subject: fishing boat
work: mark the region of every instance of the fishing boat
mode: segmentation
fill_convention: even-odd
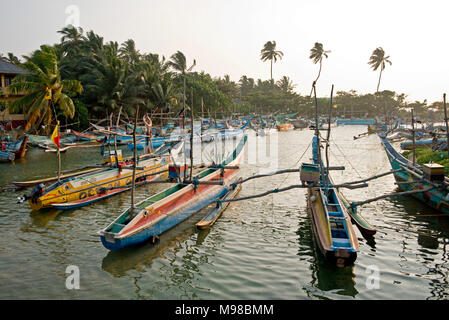
[[[294,119],[290,120],[290,122],[294,127],[294,129],[299,129],[308,128],[309,126],[309,121],[302,119]]]
[[[333,85],[332,88],[329,109],[329,114],[327,136],[325,143],[325,148],[326,164],[323,163],[321,149],[324,147],[321,145],[319,128],[315,128],[315,135],[312,141],[312,154],[313,164],[302,164],[300,177],[302,182],[308,184],[308,198],[309,212],[311,217],[313,229],[316,241],[320,250],[326,259],[336,266],[341,267],[352,265],[356,259],[359,248],[359,243],[351,222],[351,218],[339,195],[329,174],[330,169],[328,152],[329,148]],[[315,123],[319,123],[318,112],[318,105],[316,97],[315,82],[313,88],[315,95]]]
[[[9,162],[14,161],[15,157],[15,154],[11,152],[0,151],[0,162]]]
[[[227,208],[231,202],[225,202],[217,201],[216,205],[205,216],[201,221],[195,224],[198,229],[202,230],[211,227],[217,220],[221,215]],[[241,189],[241,184],[237,184],[236,188],[229,188],[228,191],[220,200],[228,200],[233,199],[237,196]]]
[[[26,152],[26,147],[28,139],[28,135],[26,135],[16,142],[12,142],[6,143],[5,144],[6,149],[4,151],[12,153],[14,153],[15,157],[15,159],[19,159],[24,157]]]
[[[353,264],[356,259],[359,248],[359,243],[351,222],[351,218],[341,200],[338,196],[338,192],[334,187],[319,156],[320,142],[316,135],[312,142],[313,156],[313,161],[319,176],[319,180],[317,186],[308,188],[308,202],[316,241],[320,250],[327,260],[336,265],[341,267]]]
[[[377,119],[373,119],[367,118],[369,119],[362,119],[364,118],[358,119],[353,118],[349,119],[337,119],[337,126],[346,125],[373,125],[377,123],[376,120]]]
[[[78,140],[84,141],[88,141],[99,142],[104,139],[104,136],[98,136],[94,134],[82,132],[79,132],[72,129],[71,132],[74,136],[76,136]]]
[[[132,179],[132,169],[129,167],[133,164],[127,161],[120,163],[119,167],[110,167],[96,172],[83,174],[61,180],[47,187],[42,183],[36,186],[29,195],[24,197],[29,203],[30,207],[34,210],[38,210],[51,207],[65,208],[69,209],[72,202],[80,200],[86,200],[82,203],[86,205],[95,201],[89,201],[94,200],[98,201],[111,195],[116,189],[121,188],[129,189]],[[168,172],[168,167],[171,160],[170,156],[154,157],[150,156],[138,162],[138,168],[136,171],[136,181],[146,181],[158,178]],[[60,205],[64,203],[68,204],[65,207]],[[80,207],[80,203],[76,203],[76,207]]]
[[[287,122],[277,126],[278,130],[281,131],[289,131],[294,129],[294,127],[291,123]]]
[[[431,147],[437,144],[439,144],[447,142],[447,139],[431,139],[427,140],[417,140],[414,142],[416,148],[423,147]],[[413,142],[411,141],[405,141],[407,142],[403,142],[400,144],[400,148],[403,150],[412,150],[413,148]]]
[[[398,152],[391,144],[388,138],[384,135],[380,134],[379,136],[392,168],[395,171],[394,176],[399,188],[405,191],[423,190],[424,191],[411,194],[420,201],[441,212],[447,214],[449,213],[449,179],[444,174],[444,167],[433,164],[425,164],[422,166],[417,164],[413,165],[413,162],[407,159]],[[438,172],[432,172],[436,170]]]
[[[132,246],[155,239],[161,234],[177,225],[213,202],[227,194],[235,181],[239,172],[239,166],[247,139],[245,134],[231,154],[217,166],[211,166],[193,177],[191,183],[179,183],[130,207],[104,229],[99,232],[102,243],[107,249],[113,251]]]

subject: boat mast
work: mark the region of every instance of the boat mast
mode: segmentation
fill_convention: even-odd
[[[449,156],[449,136],[448,125],[448,121],[446,105],[446,93],[443,94],[444,113],[445,117],[446,131],[447,142],[448,154]]]
[[[334,85],[332,85],[330,98],[329,107],[328,127],[327,133],[326,144],[326,151],[325,155],[326,157],[326,172],[325,170],[326,176],[326,181],[325,181],[328,188],[329,181],[328,177],[329,171],[329,153],[328,155],[329,147],[329,143],[331,130],[331,126],[332,106],[332,102]]]
[[[320,175],[323,179],[324,178],[324,174],[322,166],[321,155],[321,149],[320,136],[318,124],[318,104],[316,94],[316,89],[315,84],[316,82],[314,81],[312,86],[313,94],[314,92],[315,108],[315,135],[317,139],[317,158],[318,164],[320,171]]]
[[[138,117],[139,110],[139,106],[138,104],[136,111],[135,122],[133,130],[133,142],[134,146],[133,155],[133,168],[132,179],[131,198],[131,214],[135,213],[134,212],[134,198],[135,182],[135,178],[137,162],[137,155],[136,136],[136,132]]]
[[[193,89],[191,89],[191,101],[192,99],[191,108],[191,125],[190,144],[190,173],[189,177],[190,181],[192,181],[193,175],[193,135],[194,131],[193,129],[194,123],[194,119],[193,100]]]
[[[115,135],[114,138],[114,147],[116,166],[119,167],[119,162],[117,152],[117,135]],[[117,119],[116,126],[116,131],[119,125],[120,115],[121,115],[122,107],[120,107],[119,112]],[[112,120],[112,114],[111,116],[111,122]],[[111,125],[112,127],[112,124]]]
[[[414,119],[414,110],[413,107],[411,111],[412,121],[412,145],[413,151],[412,156],[413,166],[415,166],[416,160],[415,140],[415,136]]]

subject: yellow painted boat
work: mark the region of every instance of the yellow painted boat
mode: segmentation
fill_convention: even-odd
[[[45,208],[51,207],[55,204],[66,203],[94,197],[97,195],[106,195],[111,191],[118,188],[131,186],[132,178],[132,164],[128,163],[125,167],[115,168],[107,168],[98,172],[84,174],[62,180],[47,187],[43,184],[40,184],[34,188],[30,195],[26,196],[30,206],[34,210],[39,210]],[[139,161],[136,170],[136,182],[152,180],[158,178],[167,177],[170,161],[170,156],[164,156],[160,157],[154,157]]]

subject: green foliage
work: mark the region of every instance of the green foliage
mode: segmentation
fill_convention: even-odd
[[[421,165],[428,163],[436,163],[445,166],[446,175],[449,174],[449,157],[447,152],[440,152],[442,151],[433,152],[432,149],[425,147],[417,148],[415,150],[416,162]],[[408,150],[403,152],[403,156],[409,159],[412,157],[413,150]]]
[[[87,106],[81,101],[78,99],[73,99],[75,106],[75,114],[74,118],[78,123],[76,126],[77,130],[79,131],[87,129],[89,126],[89,114]]]

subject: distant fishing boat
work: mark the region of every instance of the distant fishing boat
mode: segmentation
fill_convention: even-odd
[[[71,130],[71,133],[78,138],[78,140],[86,141],[90,141],[99,142],[104,139],[104,136],[98,136],[94,134],[88,133],[84,133],[73,130]]]
[[[413,196],[422,202],[443,213],[449,214],[449,191],[448,193],[449,182],[444,172],[444,167],[436,164],[426,164],[422,166],[415,164],[397,152],[388,139],[383,135],[379,135],[380,139],[391,165],[393,170],[401,170],[394,173],[394,176],[399,188],[405,191],[420,190],[424,190],[423,192],[413,193]]]
[[[447,142],[447,139],[439,139],[436,141],[435,141],[431,139],[429,140],[416,140],[415,142],[415,146],[417,147],[430,146],[428,147],[435,145],[433,144],[438,144]],[[409,141],[405,141],[407,142],[403,142],[400,144],[400,148],[403,150],[412,150],[413,148],[413,142]]]
[[[337,126],[346,125],[372,125],[376,124],[376,119],[337,119]]]
[[[286,122],[286,123],[279,125],[277,127],[279,131],[290,131],[294,129],[293,125],[290,123]]]
[[[243,155],[243,150],[248,137],[245,135],[230,156],[218,166],[211,167],[194,176],[191,184],[179,183],[136,204],[134,210],[132,207],[126,210],[107,227],[99,232],[102,243],[107,249],[113,251],[132,246],[154,239],[163,233],[177,225],[208,205],[226,195],[236,180],[239,171],[238,167]]]
[[[299,129],[308,128],[309,126],[309,121],[302,119],[294,119],[290,120],[290,122],[294,127],[294,129]]]
[[[14,161],[15,157],[15,154],[11,152],[0,151],[0,162],[9,162]]]
[[[14,153],[15,157],[15,159],[19,159],[24,157],[26,152],[26,147],[28,139],[28,135],[26,135],[16,142],[9,142],[5,143],[6,150],[3,151]]]

